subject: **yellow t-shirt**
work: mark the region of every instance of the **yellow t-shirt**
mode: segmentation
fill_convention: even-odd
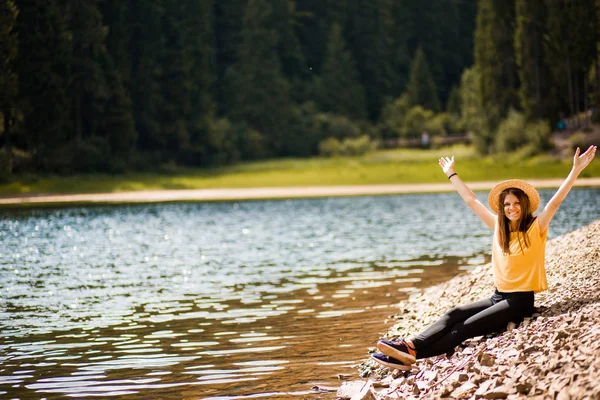
[[[492,257],[492,262],[494,282],[499,292],[524,292],[529,291],[540,292],[546,290],[548,286],[545,267],[545,250],[547,238],[547,230],[541,233],[537,217],[527,231],[519,233],[521,237],[519,241],[516,232],[511,232],[510,247],[510,254],[505,254],[500,246],[498,239],[498,226],[496,226],[494,235]],[[529,247],[526,248],[522,236],[524,234],[528,236],[529,243]]]

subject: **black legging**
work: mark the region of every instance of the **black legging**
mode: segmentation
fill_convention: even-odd
[[[534,311],[534,292],[524,292],[502,293],[496,290],[491,298],[451,309],[438,320],[424,331],[412,339],[417,351],[417,358],[420,359],[453,352],[454,348],[468,338],[498,332],[506,328],[507,324],[511,322],[520,323],[524,318],[532,315]]]

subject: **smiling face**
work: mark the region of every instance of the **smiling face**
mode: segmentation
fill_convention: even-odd
[[[523,190],[515,188],[508,188],[500,193],[498,205],[498,240],[501,247],[505,253],[510,254],[510,248],[511,232],[515,232],[519,235],[527,230],[535,218],[532,216],[529,198]],[[526,235],[523,236],[525,247],[530,246]]]
[[[521,204],[519,198],[513,194],[509,192],[504,198],[503,205],[504,215],[512,222],[518,222],[521,217]]]
[[[521,190],[516,188],[508,188],[500,194],[500,208],[499,213],[500,221],[505,218],[510,225],[511,230],[515,231],[520,227],[524,220],[529,220],[530,216],[528,212],[530,206],[529,199],[525,193]]]

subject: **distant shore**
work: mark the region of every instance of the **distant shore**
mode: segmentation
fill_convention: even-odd
[[[515,399],[525,397],[539,399],[600,399],[600,329],[598,322],[600,315],[600,219],[589,225],[549,241],[546,253],[546,262],[549,290],[536,295],[535,304],[539,312],[516,327],[510,324],[502,334],[475,338],[465,342],[449,359],[444,356],[416,361],[418,369],[406,374],[382,368],[370,359],[360,365],[361,380],[344,382],[337,392],[338,399],[347,399],[360,392],[357,398],[384,400],[445,398],[460,399]],[[398,323],[385,335],[392,338],[409,336],[428,326],[450,307],[486,298],[494,291],[489,264],[456,277],[445,283],[422,290],[399,304],[399,312],[395,317]]]
[[[429,193],[454,191],[453,186],[448,182],[436,184],[396,184],[374,185],[320,186],[288,187],[227,188],[184,190],[153,190],[106,193],[72,194],[28,194],[0,197],[0,206],[32,206],[77,204],[81,203],[116,204],[199,201],[232,201],[278,199],[378,195],[400,194],[407,193]],[[558,188],[564,179],[533,179],[528,181],[538,188]],[[580,178],[576,181],[575,186],[580,187],[600,187],[600,177]],[[488,190],[498,182],[484,181],[467,183],[474,190]]]

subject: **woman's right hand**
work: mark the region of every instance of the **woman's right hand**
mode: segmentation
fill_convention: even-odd
[[[438,160],[439,164],[446,176],[450,176],[451,174],[455,173],[454,169],[454,165],[455,161],[454,160],[454,156],[450,157],[452,158],[446,157],[442,157]]]

